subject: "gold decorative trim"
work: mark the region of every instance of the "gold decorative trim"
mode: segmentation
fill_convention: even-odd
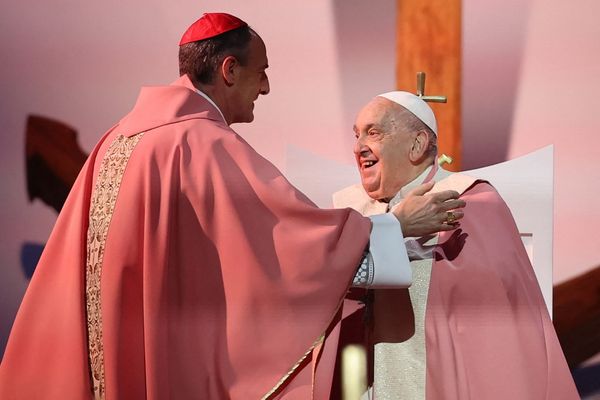
[[[335,312],[330,319],[326,329],[313,343],[308,349],[301,357],[290,369],[277,383],[270,391],[261,398],[261,400],[267,400],[271,398],[286,382],[296,371],[298,368],[318,345],[323,344],[329,328],[340,311],[341,307],[343,306],[345,295],[344,295],[337,305]],[[313,392],[314,390],[314,381],[313,383]],[[350,287],[350,282],[347,286]]]
[[[143,135],[142,133],[131,137],[118,136],[109,147],[101,163],[98,176],[91,199],[87,237],[86,286],[86,305],[87,319],[88,351],[91,379],[95,399],[105,399],[105,382],[101,301],[101,276],[104,252],[108,229],[112,218],[118,193],[127,163],[133,150]]]
[[[270,398],[274,393],[280,389],[280,388],[289,378],[297,369],[314,349],[315,347],[324,342],[325,334],[322,334],[311,346],[302,356],[290,369],[277,383],[270,391],[261,398],[261,400],[266,400]]]
[[[296,371],[299,367],[313,350],[319,345],[324,343],[327,331],[331,326],[333,322],[343,306],[345,297],[345,293],[339,301],[334,313],[333,314],[330,319],[326,329],[315,341],[303,355],[277,383],[270,391],[261,398],[261,400],[269,400],[286,382]],[[314,379],[313,381],[313,388],[312,386],[313,395],[314,397]],[[351,285],[352,281],[348,282],[348,287],[352,286]],[[353,279],[354,275],[350,278]]]

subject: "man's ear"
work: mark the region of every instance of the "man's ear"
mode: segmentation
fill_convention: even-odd
[[[220,71],[224,81],[227,86],[232,86],[237,79],[239,62],[234,56],[230,55],[225,58],[222,62]]]
[[[409,153],[409,158],[411,162],[416,163],[420,162],[423,158],[427,150],[429,141],[427,132],[422,130],[417,133],[414,139],[411,149]]]

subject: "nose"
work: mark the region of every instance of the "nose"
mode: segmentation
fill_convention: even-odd
[[[267,95],[270,91],[270,86],[268,77],[265,72],[264,78],[261,83],[260,94],[265,95]]]
[[[367,154],[370,150],[368,146],[364,143],[362,136],[358,138],[357,137],[353,150],[356,156],[360,156],[361,155],[366,156]]]

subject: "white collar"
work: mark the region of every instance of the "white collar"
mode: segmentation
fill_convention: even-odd
[[[401,190],[390,200],[389,205],[389,209],[391,209],[396,205],[413,189],[424,182],[431,170],[434,165],[430,165],[418,176],[413,180],[401,188]]]
[[[200,90],[196,88],[195,87],[195,91],[204,98],[211,104],[214,106],[221,116],[224,122],[227,123],[227,122],[224,116],[219,108],[209,96]]]

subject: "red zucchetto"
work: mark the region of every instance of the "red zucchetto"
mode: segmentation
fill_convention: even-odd
[[[192,24],[183,35],[179,44],[180,46],[191,42],[207,39],[243,26],[247,26],[247,23],[232,15],[224,13],[205,13],[202,17]]]

